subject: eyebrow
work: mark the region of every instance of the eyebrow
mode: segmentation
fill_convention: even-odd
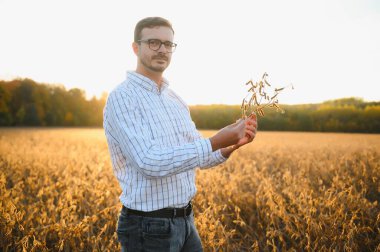
[[[139,39],[142,40],[158,40],[162,42],[172,42],[173,44],[173,41],[167,40],[163,40],[156,38],[149,38],[147,39]]]

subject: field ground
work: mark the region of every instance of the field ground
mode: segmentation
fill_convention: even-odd
[[[194,200],[196,223],[206,251],[380,251],[380,135],[282,132],[259,132],[253,143],[240,149],[223,165],[207,170],[197,171],[197,184],[198,192]],[[120,204],[118,198],[120,190],[113,174],[106,141],[102,129],[78,129],[0,128],[0,251],[81,251],[118,251],[115,227]],[[203,131],[204,136],[209,136],[213,131]]]

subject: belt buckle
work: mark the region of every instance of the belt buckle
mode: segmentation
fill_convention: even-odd
[[[188,216],[187,215],[188,208],[189,209],[193,208],[192,207],[192,205],[191,200],[188,205],[187,205],[183,208],[184,212],[184,217]]]
[[[187,210],[192,207],[192,203],[190,201],[189,204],[181,208],[178,208],[178,210],[182,210],[177,212],[177,210],[175,207],[173,210],[173,217],[171,218],[180,217],[186,217],[187,215]],[[182,211],[182,215],[181,213]]]

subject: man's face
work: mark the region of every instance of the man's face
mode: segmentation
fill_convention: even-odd
[[[170,64],[171,58],[172,53],[168,52],[163,43],[160,48],[156,51],[149,48],[149,44],[145,42],[141,42],[136,53],[139,59],[139,63],[145,68],[150,70],[150,71],[162,73]],[[172,30],[168,27],[162,26],[157,27],[149,28],[144,28],[141,32],[141,36],[140,40],[146,41],[150,39],[157,39],[163,42],[168,41],[173,42],[173,38],[174,36]]]

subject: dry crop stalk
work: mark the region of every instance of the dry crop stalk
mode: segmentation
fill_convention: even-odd
[[[261,116],[265,116],[264,109],[265,107],[269,107],[276,108],[276,111],[285,112],[279,105],[278,98],[278,94],[285,89],[289,87],[294,88],[292,84],[281,88],[274,88],[274,95],[269,95],[266,91],[266,87],[272,87],[269,83],[266,78],[269,75],[265,72],[262,77],[261,80],[255,83],[251,79],[245,84],[250,86],[248,91],[248,95],[243,99],[241,107],[242,118],[247,118],[249,114],[255,113]],[[251,97],[248,99],[246,98]]]

